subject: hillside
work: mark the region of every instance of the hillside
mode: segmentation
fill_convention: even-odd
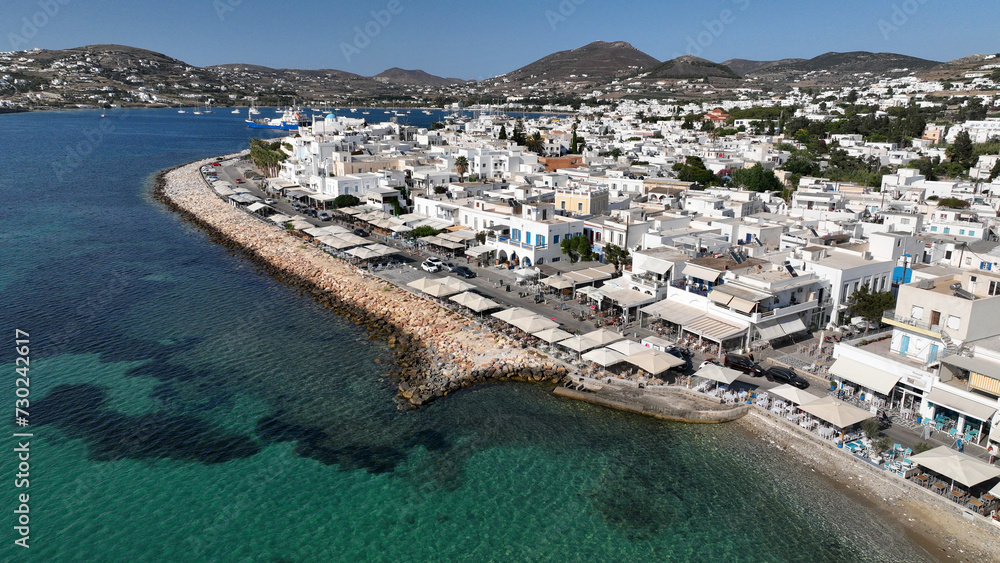
[[[627,42],[612,42],[596,41],[579,48],[554,53],[518,69],[495,78],[508,82],[541,81],[580,81],[596,83],[608,82],[617,77],[635,73],[639,69],[655,66],[660,61],[640,51]]]
[[[727,66],[692,56],[682,56],[659,64],[645,71],[645,78],[652,79],[681,79],[704,78],[724,78],[739,79],[740,75]]]
[[[464,83],[464,80],[455,78],[445,78],[429,74],[421,70],[408,70],[394,67],[384,71],[373,77],[377,81],[398,84],[404,84],[418,86],[444,86]]]

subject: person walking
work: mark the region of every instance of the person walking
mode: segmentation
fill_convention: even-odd
[[[989,465],[994,465],[995,460],[997,452],[997,448],[991,444],[987,449],[987,453],[989,456]]]

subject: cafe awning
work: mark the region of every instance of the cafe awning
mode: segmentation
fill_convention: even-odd
[[[730,308],[749,315],[753,309],[757,307],[758,303],[738,297],[734,296],[729,304]]]
[[[797,388],[788,384],[783,384],[769,390],[768,393],[799,405],[817,400],[819,397],[803,390]]]
[[[642,308],[641,311],[658,317],[675,324],[684,325],[706,314],[700,309],[674,301],[667,299]]]
[[[713,363],[708,363],[694,374],[695,376],[717,381],[721,383],[730,384],[737,380],[742,375],[739,371]]]
[[[745,332],[747,328],[734,325],[710,315],[705,315],[683,326],[683,329],[713,341],[720,342],[739,336]]]
[[[683,275],[714,283],[722,274],[722,272],[694,264],[686,263],[682,271]]]
[[[555,289],[565,289],[572,288],[575,284],[574,280],[562,275],[554,275],[541,280],[544,284]]]
[[[996,406],[990,406],[950,392],[940,387],[934,387],[925,398],[932,403],[954,410],[965,415],[981,421],[988,421],[996,412]]]
[[[899,380],[900,376],[891,374],[882,370],[849,358],[840,357],[832,364],[830,371],[833,375],[852,382],[881,394],[888,395]]]
[[[724,306],[728,306],[730,302],[734,299],[734,296],[720,291],[716,289],[711,291],[708,295],[709,299],[719,305]]]
[[[631,289],[618,289],[606,293],[607,297],[624,309],[628,309],[654,301],[656,297]]]

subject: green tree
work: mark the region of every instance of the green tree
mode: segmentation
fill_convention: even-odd
[[[505,125],[501,125],[501,128],[497,137],[501,140],[507,140],[508,138],[508,134]]]
[[[975,151],[970,137],[967,131],[961,131],[956,137],[954,142],[946,150],[946,154],[952,162],[961,164],[964,168],[971,166],[971,160]]]
[[[678,177],[681,181],[694,182],[705,187],[717,181],[715,175],[704,166],[704,162],[700,157],[694,156],[687,156],[684,163],[675,163],[671,169],[678,173]]]
[[[937,178],[934,165],[930,160],[922,159],[917,159],[909,162],[905,167],[908,168],[916,169],[929,181],[935,181]]]
[[[537,154],[544,154],[544,141],[541,132],[535,132],[527,138],[525,145],[528,150]]]
[[[879,323],[885,311],[891,309],[895,306],[896,299],[890,291],[880,292],[871,292],[867,285],[862,285],[859,289],[852,294],[848,300],[847,305],[848,313],[853,316],[860,316],[870,322]]]
[[[967,201],[951,197],[943,198],[938,201],[938,206],[941,207],[955,209],[964,209],[970,207],[970,203]]]
[[[610,264],[615,265],[616,271],[620,272],[625,265],[629,264],[631,260],[631,256],[628,250],[613,244],[607,244],[604,248],[604,259]]]
[[[433,236],[439,234],[441,231],[438,230],[426,225],[417,227],[410,231],[409,236],[413,238],[419,238],[429,236]]]
[[[565,238],[559,243],[563,254],[569,256],[571,261],[575,263],[579,260],[592,260],[593,254],[590,242],[588,238],[582,235],[575,235],[577,236]]]
[[[463,182],[465,174],[468,170],[469,162],[465,156],[460,156],[456,158],[455,163],[456,172],[460,175],[460,182]]]
[[[997,178],[1000,174],[1000,159],[998,159],[992,168],[990,173],[989,180],[991,182]]]
[[[782,183],[771,170],[764,170],[761,164],[757,163],[752,167],[748,169],[740,169],[734,170],[731,176],[732,186],[739,188],[757,192],[774,191],[782,190]]]
[[[527,138],[522,121],[519,118],[515,123],[512,133],[511,139],[518,145],[525,145],[527,141]]]
[[[335,208],[339,208],[350,207],[358,205],[361,203],[360,199],[353,195],[347,194],[343,194],[336,197],[333,201]]]

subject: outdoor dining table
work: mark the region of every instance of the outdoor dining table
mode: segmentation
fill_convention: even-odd
[[[906,408],[904,408],[899,411],[904,419],[909,420],[911,419],[913,413],[912,409]]]
[[[929,477],[927,474],[922,474],[914,476],[914,480],[918,481],[921,486],[927,486]]]
[[[952,498],[953,500],[961,502],[961,501],[968,493],[958,489],[956,489],[949,492],[948,496]]]
[[[940,494],[943,494],[945,489],[947,489],[947,485],[943,483],[939,482],[934,482],[931,486],[934,490]]]
[[[977,499],[972,499],[968,500],[967,504],[974,510],[980,513],[983,513],[985,509],[984,503]]]
[[[819,434],[823,437],[829,439],[834,436],[836,432],[833,427],[825,427],[819,428]]]

